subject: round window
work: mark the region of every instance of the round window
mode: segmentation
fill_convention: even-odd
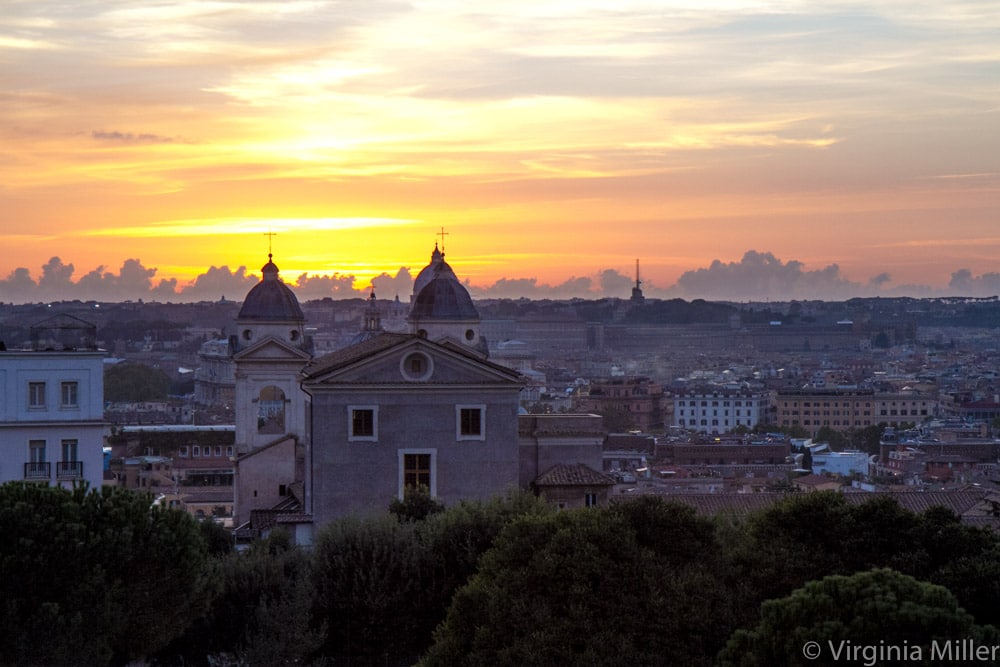
[[[248,341],[252,339],[253,335],[253,331],[249,329],[245,329],[242,334],[244,339]]]
[[[401,362],[400,369],[402,374],[407,380],[414,381],[423,381],[429,378],[433,369],[433,364],[431,358],[425,354],[420,352],[412,352],[404,356]]]
[[[475,333],[472,329],[468,329],[465,333],[465,337],[467,341],[473,341],[475,338]]]

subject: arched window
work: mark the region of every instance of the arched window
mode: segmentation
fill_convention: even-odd
[[[258,401],[258,433],[267,434],[281,434],[285,432],[285,394],[281,389],[275,386],[267,386],[261,390]]]

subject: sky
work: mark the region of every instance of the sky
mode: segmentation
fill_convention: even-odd
[[[361,295],[372,286],[403,295],[437,243],[443,243],[448,261],[477,297],[629,296],[637,258],[646,296],[723,299],[839,298],[878,295],[1000,295],[1000,0],[745,1],[741,0],[510,0],[500,3],[453,0],[2,0],[0,15],[0,211],[4,240],[0,261],[0,302],[67,298],[238,299],[258,279],[270,249],[285,281],[305,297]]]

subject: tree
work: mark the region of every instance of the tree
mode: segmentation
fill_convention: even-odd
[[[717,629],[720,618],[726,619],[726,595],[711,567],[715,550],[711,524],[695,517],[691,511],[653,500],[624,510],[612,507],[523,516],[506,527],[493,548],[481,557],[479,571],[455,594],[444,623],[435,631],[435,642],[422,661],[422,665],[519,665],[586,664],[616,665],[707,664],[718,649]]]
[[[906,510],[892,497],[876,496],[860,504],[848,504],[843,495],[833,492],[795,494],[748,519],[738,539],[727,540],[727,585],[746,596],[736,607],[750,616],[762,601],[784,596],[809,581],[836,574],[846,575],[876,567],[887,567],[922,580],[956,584],[965,576],[972,577],[968,584],[954,589],[964,607],[974,606],[980,622],[993,620],[991,608],[981,593],[991,588],[987,573],[1000,564],[989,565],[988,561],[1000,557],[997,537],[982,529],[964,525],[954,513],[942,507],[933,507],[919,514]],[[972,567],[974,562],[984,562],[984,568]],[[751,621],[748,615],[739,625],[746,625]]]
[[[817,432],[814,440],[818,442],[827,442],[833,451],[842,451],[847,440],[844,434],[827,426],[822,426]]]
[[[839,652],[844,650],[845,642],[856,647],[871,647],[875,651],[865,664],[884,664],[913,659],[915,650],[923,657],[918,662],[929,665],[932,641],[971,639],[977,643],[996,643],[1000,635],[993,626],[977,626],[973,617],[960,607],[955,597],[946,589],[885,568],[845,576],[835,575],[811,582],[786,597],[765,602],[762,607],[760,620],[754,628],[735,632],[719,656],[719,665],[763,665],[836,664]],[[907,649],[901,658],[885,651],[893,646]],[[805,655],[809,642],[819,653]]]
[[[390,513],[396,516],[400,522],[411,521],[421,521],[432,515],[444,510],[444,505],[430,494],[430,490],[426,486],[422,485],[417,487],[408,486],[404,491],[404,496],[402,500],[396,499],[391,502],[389,509]]]
[[[487,501],[464,501],[416,521],[402,521],[388,517],[368,520],[346,519],[324,529],[316,541],[313,583],[316,594],[314,624],[324,623],[327,629],[319,655],[337,660],[350,660],[352,664],[413,664],[431,644],[433,630],[443,619],[454,593],[474,574],[481,555],[491,548],[498,534],[515,518],[552,511],[529,492],[517,492]]]
[[[202,664],[206,659],[217,664],[274,665],[304,663],[318,648],[325,632],[324,626],[312,627],[311,616],[314,594],[311,578],[311,559],[307,553],[291,545],[287,535],[279,530],[266,539],[255,542],[246,552],[228,554],[219,560],[213,569],[214,595],[206,614],[195,622],[186,633],[158,656],[163,663]]]
[[[414,603],[423,597],[430,557],[416,537],[417,523],[399,521],[392,517],[366,520],[351,518],[334,522],[322,530],[314,546],[315,562],[311,583],[315,591],[314,622],[325,624],[327,631],[319,652],[324,656],[354,664],[395,664],[411,654],[422,620],[414,611]]]
[[[164,371],[138,363],[124,362],[107,367],[104,374],[104,397],[106,401],[119,402],[128,402],[161,400],[167,398],[171,382],[170,378]]]
[[[184,512],[153,506],[151,496],[113,487],[89,490],[83,485],[72,490],[10,482],[0,487],[0,533],[10,538],[0,541],[0,602],[0,664],[106,664],[140,658],[166,645],[201,613],[207,601],[205,569],[207,550],[194,520]]]

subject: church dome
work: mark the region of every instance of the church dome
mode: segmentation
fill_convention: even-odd
[[[444,253],[439,250],[437,244],[435,244],[430,263],[420,271],[414,282],[413,291],[413,299],[434,279],[440,276],[450,277],[457,281],[458,277],[444,259]]]
[[[280,321],[304,321],[305,317],[297,299],[293,292],[278,276],[278,268],[273,262],[269,253],[269,261],[262,269],[262,280],[250,290],[245,299],[237,318],[241,320]]]
[[[460,283],[452,272],[450,276],[441,274],[431,280],[418,292],[413,304],[410,315],[410,320],[479,320],[479,315],[466,288]]]

